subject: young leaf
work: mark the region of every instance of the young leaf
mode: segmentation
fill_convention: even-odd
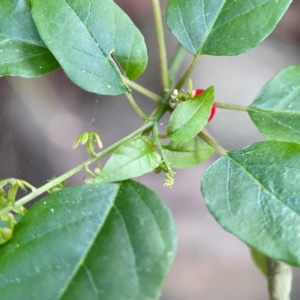
[[[152,171],[157,168],[161,161],[160,155],[154,150],[155,146],[154,140],[148,137],[142,136],[133,139],[128,142],[123,144],[115,151],[107,162],[100,174],[95,179],[95,183],[118,181],[136,177],[141,176]]]
[[[109,300],[113,299],[124,300],[131,299],[135,300],[146,299],[153,300],[158,299],[162,283],[174,257],[176,244],[175,232],[171,214],[159,197],[153,192],[144,186],[133,181],[127,181],[120,184],[108,184],[81,186],[71,188],[60,191],[46,197],[34,205],[16,227],[13,239],[8,243],[0,247],[0,289],[1,299],[47,300],[52,299],[60,300],[93,299]]]
[[[188,51],[194,55],[200,54],[217,55],[237,55],[249,50],[254,47],[267,37],[271,33],[282,16],[287,9],[292,0],[248,0],[238,1],[216,0],[169,0],[166,15],[168,27],[178,40]]]
[[[207,89],[199,96],[190,100],[182,102],[174,111],[171,116],[168,126],[167,131],[168,136],[174,141],[178,143],[182,143],[192,139],[202,130],[207,123],[213,103],[214,99],[214,86]]]
[[[208,168],[202,179],[202,192],[210,211],[223,228],[235,235],[251,247],[264,254],[274,259],[283,261],[291,265],[300,266],[300,241],[299,237],[300,217],[300,144],[272,141],[268,141],[254,144],[239,151],[228,152],[226,156],[221,158]]]
[[[66,73],[73,82],[85,90],[101,94],[117,95],[130,90],[123,82],[121,73],[113,58],[115,58],[126,74],[130,79],[134,79],[141,75],[145,69],[147,62],[147,52],[143,36],[126,14],[111,0],[70,1],[62,0],[51,1],[45,0],[32,0],[32,13],[39,32],[45,42],[60,63]]]
[[[60,67],[58,63],[41,39],[37,31],[30,12],[30,3],[26,0],[2,0],[0,3],[0,18],[1,22],[0,31],[0,76],[5,76],[7,75],[28,77],[28,78],[40,76],[55,70]]]
[[[170,167],[178,169],[182,169],[194,166],[206,160],[214,153],[214,149],[207,144],[194,139],[193,139],[184,143],[180,143],[172,142],[164,146],[164,151],[167,158],[170,163]]]
[[[300,74],[300,66],[293,66],[283,70],[269,82],[265,85],[255,100],[249,107],[248,112],[252,120],[261,132],[267,139],[300,143]]]

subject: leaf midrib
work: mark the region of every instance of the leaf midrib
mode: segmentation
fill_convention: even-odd
[[[18,42],[22,42],[30,45],[44,48],[48,49],[46,45],[33,43],[32,41],[31,41],[20,39],[13,37],[2,34],[0,34],[0,38],[2,38],[2,37],[7,40],[17,41]]]
[[[119,192],[122,184],[122,182],[118,184],[114,184],[114,185],[118,185],[118,188],[114,191],[115,193],[114,197],[112,197],[114,201],[111,201],[111,205],[107,207],[107,214],[106,216],[98,227],[98,229],[95,233],[94,238],[90,241],[90,245],[91,246],[87,247],[85,254],[82,257],[77,263],[72,274],[70,274],[69,280],[68,280],[63,288],[61,288],[60,292],[57,297],[56,300],[61,300],[64,295],[67,292],[68,288],[73,280],[76,276],[82,265],[86,260],[86,259],[95,243],[95,242],[99,235],[107,219],[110,214],[111,210],[114,205]]]
[[[159,154],[155,151],[156,150],[150,149],[149,151],[140,155],[120,166],[119,166],[113,170],[110,170],[107,176],[105,173],[105,176],[101,176],[105,170],[105,167],[98,177],[96,177],[96,180],[101,178],[104,177],[104,178],[111,174],[115,174],[113,173],[118,172],[125,167],[133,162],[134,162],[145,156],[150,156],[151,158],[155,158],[153,157]]]
[[[181,124],[178,128],[171,132],[172,136],[173,135],[183,130],[184,130],[185,127],[196,114],[198,114],[199,111],[199,109],[200,111],[204,104],[208,104],[206,102],[210,95],[210,93],[204,98],[206,99],[198,99],[197,98],[189,100],[190,101],[197,101],[197,100],[201,103],[200,104],[196,110],[191,114],[189,118],[187,118],[185,123]],[[187,102],[188,101],[184,102],[181,104],[187,103]],[[204,123],[206,122],[201,122]],[[178,127],[178,124],[177,125]]]
[[[293,115],[300,116],[300,111],[298,112],[290,111],[292,112],[283,111],[279,111],[267,110],[261,109],[253,106],[249,106],[245,108],[248,113],[251,112],[263,114],[276,114],[289,115]]]
[[[256,183],[257,181],[257,183],[261,189],[263,189],[273,197],[281,204],[285,207],[289,209],[290,211],[294,213],[298,216],[300,217],[300,215],[299,213],[295,211],[285,203],[275,194],[262,184],[251,172],[247,170],[247,168],[240,163],[238,162],[227,153],[226,156],[234,163],[243,170],[245,171],[245,173],[250,175],[250,178],[251,176]]]
[[[84,27],[88,33],[94,41],[98,47],[98,48],[101,52],[103,56],[106,60],[110,66],[113,71],[117,76],[124,87],[126,89],[128,89],[126,85],[124,83],[122,79],[121,73],[119,69],[117,67],[113,60],[108,58],[108,57],[94,36],[90,31],[86,25],[81,19],[77,13],[69,3],[65,0],[63,0],[74,13],[81,22]],[[112,48],[111,51],[113,50]],[[115,34],[114,35],[115,37]]]

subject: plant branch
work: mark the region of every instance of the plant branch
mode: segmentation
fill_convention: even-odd
[[[152,0],[154,15],[156,27],[158,43],[160,59],[161,69],[162,82],[163,90],[164,92],[169,91],[169,83],[168,68],[166,50],[165,42],[164,37],[163,25],[160,6],[159,0]]]
[[[223,156],[227,155],[227,153],[225,149],[224,149],[213,140],[207,135],[202,131],[198,135],[202,140],[214,148],[217,153],[221,156]]]
[[[147,121],[148,119],[148,118],[141,110],[136,103],[134,99],[131,94],[132,93],[125,93],[125,94],[131,105],[135,111],[143,120]]]
[[[158,95],[140,85],[135,82],[129,80],[128,78],[124,77],[123,76],[123,80],[129,87],[143,95],[157,102],[161,102],[162,100],[162,98]]]
[[[277,261],[270,258],[266,257],[267,261],[268,280],[269,300],[290,300],[290,296],[292,284],[292,272],[291,267],[282,262]]]
[[[5,208],[0,211],[0,216],[6,214],[10,211],[22,206],[43,193],[46,192],[60,183],[64,181],[82,170],[85,170],[87,166],[95,162],[99,159],[110,153],[124,143],[128,141],[139,134],[153,126],[154,122],[150,121],[149,122],[133,132],[117,142],[100,152],[93,158],[91,158],[80,164],[74,168],[65,173],[60,176],[53,179],[46,184],[41,187],[34,190],[30,193],[19,200],[15,202],[15,206],[9,206]]]
[[[36,189],[16,202],[14,206],[9,206],[1,210],[0,211],[0,216],[4,215],[13,210],[21,207],[33,199],[54,187],[81,171],[86,169],[86,167],[95,162],[99,159],[103,157],[116,149],[124,143],[153,127],[153,125],[159,121],[163,115],[167,112],[169,107],[168,103],[168,99],[169,95],[166,94],[162,102],[159,106],[155,108],[155,113],[147,123],[142,125],[142,126],[125,137],[102,151],[97,153],[95,157],[89,159],[70,170],[60,176],[55,178],[39,188]]]
[[[225,103],[215,102],[215,103],[218,108],[231,110],[242,111],[246,111],[251,110],[250,108],[246,106],[242,106],[233,104],[229,104]]]
[[[192,72],[197,64],[201,54],[200,55],[200,51],[194,58],[191,64],[185,73],[181,78],[177,84],[176,85],[175,89],[180,90],[187,80],[189,79]]]

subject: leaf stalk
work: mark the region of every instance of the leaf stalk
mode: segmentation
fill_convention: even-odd
[[[132,93],[125,93],[126,96],[129,102],[137,114],[145,121],[149,120],[148,119],[148,118],[142,111],[136,103],[134,99],[131,94]]]
[[[209,145],[213,147],[217,153],[221,156],[223,156],[227,155],[227,151],[218,144],[217,143],[217,142],[212,139],[202,131],[197,135],[201,138],[201,139]]]
[[[215,102],[215,103],[218,108],[231,110],[242,111],[246,111],[250,110],[249,107],[245,106],[242,106],[233,104],[229,104],[225,103]]]
[[[290,300],[290,296],[292,285],[292,270],[290,266],[282,262],[274,260],[270,258],[266,257],[267,261],[268,283],[269,296],[269,300]]]
[[[196,66],[201,55],[200,51],[194,58],[192,62],[189,67],[185,73],[181,78],[176,85],[175,89],[180,90],[188,79],[189,79],[191,74]]]
[[[140,85],[135,82],[129,80],[128,78],[124,77],[123,76],[123,81],[131,88],[136,91],[152,100],[153,100],[156,102],[161,102],[162,100],[162,98],[158,95]]]

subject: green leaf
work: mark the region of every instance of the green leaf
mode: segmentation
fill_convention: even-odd
[[[184,143],[180,143],[172,142],[164,146],[164,151],[167,158],[172,168],[182,169],[194,166],[206,160],[214,153],[214,149],[207,144],[194,139],[193,139]]]
[[[293,66],[283,70],[269,82],[264,87],[254,101],[249,107],[248,112],[252,120],[261,132],[267,139],[300,143],[300,74],[300,66]]]
[[[266,256],[255,249],[254,248],[250,248],[250,250],[251,256],[254,262],[257,267],[262,273],[264,275],[267,277],[268,275],[267,267],[267,263]]]
[[[4,76],[8,75],[15,76],[21,76],[30,78],[40,76],[55,70],[60,67],[58,63],[39,36],[30,12],[30,5],[28,0],[1,0],[0,5],[0,76]]]
[[[54,1],[42,0],[32,0],[32,14],[40,34],[47,45],[59,62],[68,76],[75,84],[88,91],[101,94],[116,95],[123,93],[128,92],[129,88],[123,82],[121,73],[113,58],[115,58],[126,74],[130,79],[134,79],[141,75],[145,69],[147,62],[147,51],[143,36],[126,14],[111,0],[96,0],[84,1],[58,0]]]
[[[178,106],[171,115],[168,126],[167,131],[168,136],[174,141],[178,143],[182,143],[192,139],[202,130],[207,123],[213,103],[214,99],[214,87],[210,87],[197,97],[187,101],[185,101],[178,105]]]
[[[287,9],[292,0],[245,0],[241,1],[225,0],[169,0],[166,15],[168,27],[178,40],[188,51],[194,55],[202,54],[215,55],[237,55],[247,51],[254,47],[267,37],[271,33],[282,16]]]
[[[131,181],[127,181],[120,184],[111,184],[93,185],[74,187],[60,191],[46,197],[34,205],[16,227],[15,233],[12,240],[0,248],[0,289],[1,299],[10,300],[16,299],[33,300],[79,300],[83,299],[120,300],[158,299],[162,283],[174,257],[176,244],[174,225],[169,211],[159,197],[153,192],[141,184]]]
[[[115,151],[107,162],[100,174],[95,179],[95,183],[106,182],[119,181],[140,176],[141,176],[152,171],[160,165],[161,159],[159,154],[154,150],[155,146],[154,140],[148,137],[142,136],[133,139],[127,142],[122,145]]]
[[[221,158],[208,168],[202,179],[202,192],[210,211],[223,228],[235,235],[251,247],[276,260],[280,260],[292,265],[300,266],[300,241],[299,237],[300,219],[300,145],[293,143],[268,141],[254,144],[239,151],[228,152],[226,156]]]

